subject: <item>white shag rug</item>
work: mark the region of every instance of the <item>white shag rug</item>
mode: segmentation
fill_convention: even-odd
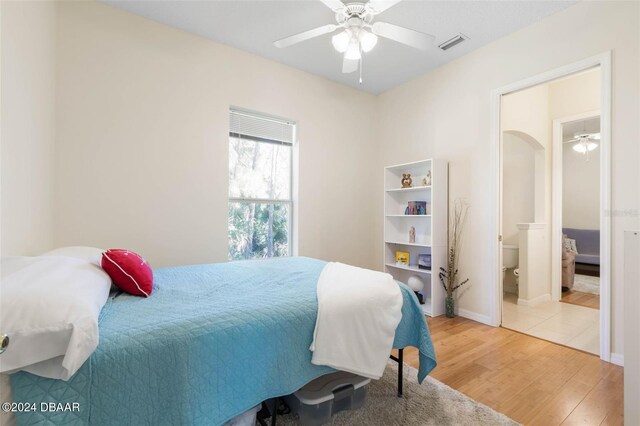
[[[587,293],[599,295],[600,293],[600,278],[598,277],[576,274],[574,277],[574,284],[572,290],[584,293]]]
[[[369,383],[365,405],[357,410],[342,411],[334,415],[328,425],[345,425],[353,426],[357,425],[440,426],[472,426],[477,425],[500,426],[518,426],[517,422],[472,399],[431,377],[427,377],[420,386],[417,382],[417,370],[404,364],[404,389],[402,398],[397,398],[397,366],[395,362],[389,362],[382,379]],[[301,424],[296,414],[288,414],[277,417],[277,424],[288,426]]]

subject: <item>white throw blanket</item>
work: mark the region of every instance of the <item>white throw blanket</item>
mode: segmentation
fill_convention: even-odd
[[[337,263],[328,263],[322,271],[317,284],[318,312],[313,342],[310,348],[313,352],[312,363],[318,365],[325,365],[340,370],[350,372],[373,379],[379,379],[382,375],[392,348],[396,329],[401,319],[403,298],[399,286],[389,274]]]

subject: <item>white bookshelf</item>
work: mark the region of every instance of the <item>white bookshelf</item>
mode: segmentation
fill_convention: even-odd
[[[438,275],[440,268],[446,265],[448,217],[448,164],[442,160],[430,159],[386,167],[384,171],[384,270],[392,275],[396,280],[406,283],[410,276],[417,275],[426,283],[422,292],[425,303],[422,305],[424,313],[430,316],[444,315],[445,294]],[[425,215],[408,215],[404,212],[410,201],[425,201],[429,206]],[[418,269],[418,254],[431,254],[431,270]],[[400,265],[395,262],[396,251],[408,252],[410,256],[410,265]],[[410,173],[413,181],[411,188],[402,188],[402,175]],[[423,185],[422,179],[431,171],[431,185]],[[415,229],[415,242],[409,242],[409,233],[412,225]]]

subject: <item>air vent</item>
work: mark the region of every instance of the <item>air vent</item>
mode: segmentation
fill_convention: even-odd
[[[448,40],[438,46],[441,50],[445,51],[459,44],[468,39],[469,38],[461,33],[460,33]]]

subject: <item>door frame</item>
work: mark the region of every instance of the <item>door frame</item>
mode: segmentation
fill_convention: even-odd
[[[500,240],[502,216],[502,153],[501,104],[502,96],[584,71],[599,66],[601,71],[601,97],[600,106],[601,118],[600,207],[601,211],[600,218],[601,229],[600,250],[601,265],[600,274],[600,358],[605,361],[611,361],[611,242],[611,218],[608,213],[611,208],[611,65],[612,52],[608,51],[513,83],[491,91],[490,158],[492,189],[490,196],[497,211],[490,225],[494,236],[489,242],[493,265],[491,272],[493,276],[493,292],[490,305],[490,325],[499,326],[502,320],[502,253]]]
[[[552,155],[551,192],[551,262],[552,283],[551,294],[551,300],[556,301],[560,301],[562,294],[561,288],[562,274],[562,254],[561,250],[562,246],[563,210],[563,151],[564,147],[563,142],[563,125],[567,123],[589,119],[602,116],[600,110],[595,110],[560,118],[553,120]],[[603,164],[599,164],[599,174],[602,169]],[[602,143],[600,143],[600,149],[602,149]]]

